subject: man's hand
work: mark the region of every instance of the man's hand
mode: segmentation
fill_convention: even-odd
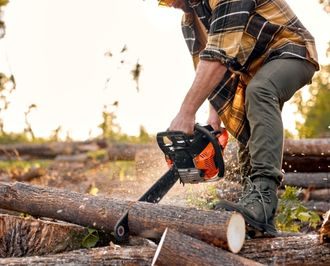
[[[176,116],[172,121],[169,128],[170,131],[181,131],[187,134],[192,135],[194,131],[195,121],[195,114],[192,113],[184,114],[180,112],[176,115]]]
[[[209,116],[207,122],[208,124],[212,126],[212,128],[216,131],[220,130],[221,121],[219,116],[215,109],[214,108],[210,103],[209,106]]]

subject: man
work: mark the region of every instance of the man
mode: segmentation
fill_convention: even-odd
[[[169,130],[178,130],[191,134],[194,128],[196,112],[207,98],[210,103],[210,111],[208,121],[216,131],[222,122],[226,128],[240,143],[239,154],[241,175],[244,187],[242,197],[237,204],[222,200],[217,207],[240,212],[251,226],[270,235],[276,235],[274,218],[277,207],[277,188],[283,177],[281,169],[283,142],[283,127],[281,117],[281,110],[284,103],[290,99],[297,90],[310,82],[315,71],[319,69],[314,40],[284,0],[159,0],[160,5],[182,9],[184,13],[182,21],[182,31],[194,62],[196,70],[195,78],[182,103],[180,110],[169,126]]]

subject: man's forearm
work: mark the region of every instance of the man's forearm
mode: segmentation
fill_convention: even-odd
[[[219,83],[222,79],[227,68],[218,61],[211,61],[201,60],[198,65],[196,71],[196,75],[194,81],[183,102],[181,107],[180,112],[184,114],[195,114],[199,108],[207,98],[208,96]]]

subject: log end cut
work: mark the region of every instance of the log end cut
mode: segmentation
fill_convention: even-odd
[[[245,227],[245,222],[243,216],[239,213],[233,213],[229,221],[227,230],[227,234],[228,248],[231,252],[236,253],[240,251],[243,246],[245,239],[246,234]]]

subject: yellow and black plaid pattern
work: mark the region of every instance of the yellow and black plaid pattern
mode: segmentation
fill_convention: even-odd
[[[284,0],[211,0],[207,1],[191,0],[189,3],[194,12],[189,14],[185,14],[182,21],[182,31],[196,67],[199,60],[218,60],[227,66],[228,70],[225,77],[217,87],[209,96],[209,100],[217,110],[226,127],[234,137],[244,144],[249,140],[249,126],[245,115],[244,102],[244,90],[251,78],[261,66],[271,60],[279,58],[299,58],[308,60],[314,64],[318,70],[317,55],[314,39],[299,20]]]

